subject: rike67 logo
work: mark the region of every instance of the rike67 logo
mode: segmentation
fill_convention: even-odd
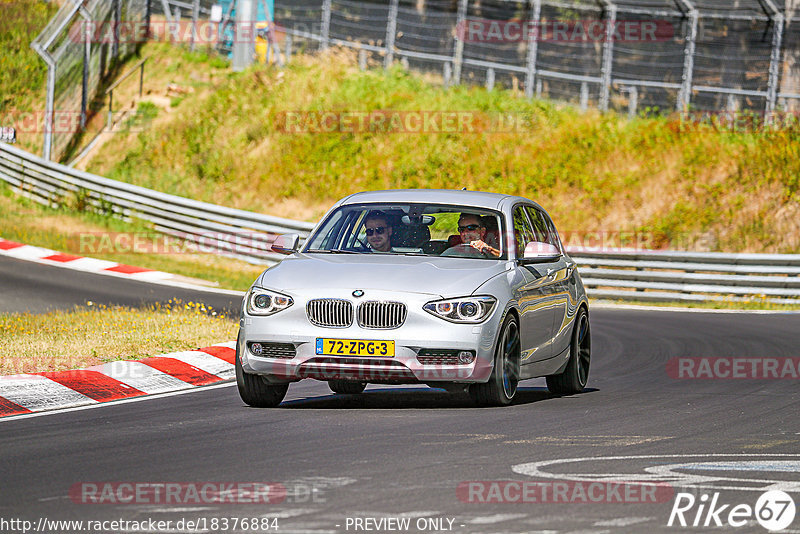
[[[694,527],[732,527],[737,528],[752,524],[756,522],[769,531],[778,531],[787,528],[795,518],[796,506],[791,496],[785,492],[778,490],[773,490],[762,493],[753,506],[746,504],[722,504],[719,499],[720,493],[716,492],[711,496],[703,494],[698,498],[690,493],[678,493],[672,508],[667,526]]]

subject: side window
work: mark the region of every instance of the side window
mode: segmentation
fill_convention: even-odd
[[[517,206],[514,211],[513,216],[514,234],[516,249],[518,258],[522,257],[525,247],[529,242],[537,240],[522,206]]]
[[[552,230],[548,223],[546,215],[532,206],[526,206],[525,208],[531,221],[538,241],[551,244],[558,247],[557,239],[555,234]]]
[[[552,244],[559,248],[563,252],[564,248],[557,230],[552,220],[547,214],[542,214],[550,234],[550,239],[552,240]]]

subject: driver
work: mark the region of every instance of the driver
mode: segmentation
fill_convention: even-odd
[[[462,245],[470,246],[480,252],[490,256],[497,257],[501,256],[501,251],[487,244],[484,240],[486,235],[487,229],[480,216],[469,213],[462,213],[458,222],[458,229],[461,239]]]
[[[368,213],[365,218],[365,230],[368,242],[373,252],[389,252],[391,249],[391,244],[392,228],[389,224],[387,215],[383,212],[378,210],[373,210]]]

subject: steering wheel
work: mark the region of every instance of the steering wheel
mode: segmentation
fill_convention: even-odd
[[[462,243],[454,246],[444,251],[441,255],[442,256],[469,257],[485,257],[484,253],[473,247],[469,244]]]

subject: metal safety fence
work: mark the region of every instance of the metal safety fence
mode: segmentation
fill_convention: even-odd
[[[137,43],[129,40],[120,40],[117,32],[110,32],[110,38],[101,42],[93,42],[92,29],[103,25],[113,27],[123,21],[147,22],[149,15],[148,0],[66,0],[61,6],[58,12],[30,45],[42,57],[48,67],[44,121],[44,140],[43,151],[45,159],[58,159],[66,152],[76,133],[85,128],[91,112],[91,103],[100,91],[102,83],[110,76],[121,62],[136,50]]]
[[[233,256],[255,263],[271,264],[285,257],[271,252],[271,244],[278,233],[297,233],[305,239],[315,224],[275,217],[192,200],[101,177],[48,161],[6,144],[0,143],[0,179],[9,183],[14,190],[46,205],[62,204],[66,198],[80,196],[88,207],[124,218],[136,218],[151,222],[155,230],[199,246],[203,251]],[[576,261],[590,297],[637,301],[662,301],[761,300],[780,303],[800,303],[800,255],[770,254],[744,254],[574,249],[569,252]]]
[[[552,98],[626,112],[686,110],[691,109],[732,112],[748,110],[769,115],[776,111],[794,109],[800,96],[800,19],[800,2],[791,0],[779,5],[771,0],[285,0],[275,0],[276,29],[287,56],[294,50],[322,49],[335,45],[359,49],[387,66],[397,59],[415,68],[440,74],[445,84],[464,83],[519,89],[529,96]]]

